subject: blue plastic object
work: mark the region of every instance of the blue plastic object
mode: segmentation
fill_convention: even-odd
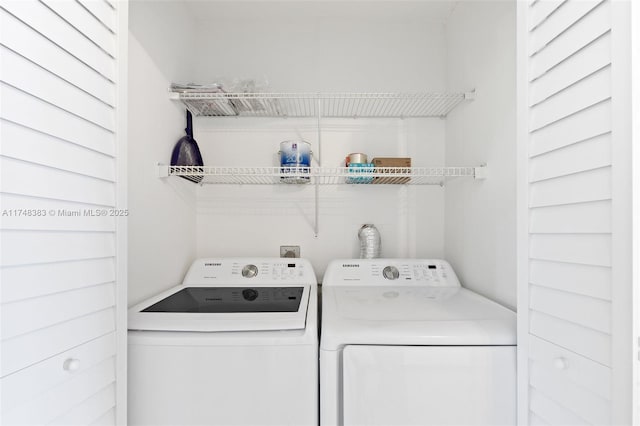
[[[374,173],[374,163],[349,163],[347,172],[357,174],[360,176],[347,177],[346,182],[353,184],[370,184],[373,180],[373,176],[361,176],[361,174],[366,173]]]

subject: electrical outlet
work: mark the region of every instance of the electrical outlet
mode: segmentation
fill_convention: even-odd
[[[280,246],[280,257],[283,258],[299,258],[300,256],[300,246]]]

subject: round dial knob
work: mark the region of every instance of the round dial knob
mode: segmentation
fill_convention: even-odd
[[[252,264],[247,264],[249,265],[244,266],[242,270],[242,276],[246,278],[251,278],[255,277],[258,273],[258,267]]]
[[[384,278],[391,280],[394,280],[399,278],[399,272],[397,268],[393,266],[388,266],[383,269],[383,274]]]
[[[258,293],[256,290],[252,289],[244,289],[242,292],[243,298],[248,301],[252,301],[256,299],[258,297]]]

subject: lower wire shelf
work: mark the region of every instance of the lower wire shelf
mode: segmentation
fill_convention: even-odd
[[[446,178],[463,177],[470,177],[476,179],[485,179],[486,165],[472,167],[398,167],[354,168],[342,167],[225,167],[203,166],[174,166],[158,164],[158,171],[159,177],[179,176],[186,178],[202,185],[209,184],[236,184],[259,185],[300,184],[340,185],[345,184],[443,185]]]

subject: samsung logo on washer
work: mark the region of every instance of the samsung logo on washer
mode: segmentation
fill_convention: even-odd
[[[220,263],[206,263],[203,265],[208,266],[222,266],[222,264]]]
[[[342,264],[342,267],[345,268],[358,268],[361,266],[358,264]]]

